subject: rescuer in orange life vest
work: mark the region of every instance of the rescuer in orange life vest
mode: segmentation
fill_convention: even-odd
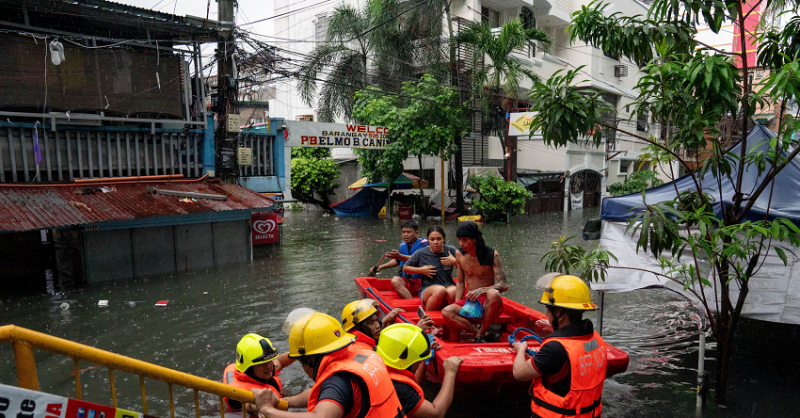
[[[385,315],[381,316],[381,312],[376,309],[377,302],[372,299],[361,299],[349,303],[345,306],[342,312],[342,325],[344,330],[356,337],[356,345],[362,348],[372,349],[376,345],[382,329],[394,323],[397,315],[404,310],[397,307]],[[417,326],[422,329],[426,330],[434,325],[433,320],[426,313],[420,320]]]
[[[281,369],[295,362],[289,358],[288,353],[280,355],[273,346],[270,340],[253,333],[244,336],[237,345],[237,355],[236,362],[227,366],[223,374],[223,383],[239,388],[251,391],[256,388],[268,389],[274,392],[278,397],[282,397],[282,385],[279,376]],[[242,410],[242,403],[236,400],[225,398],[225,402],[229,412],[237,412]],[[246,404],[247,412],[254,414],[258,412],[254,405]]]
[[[574,276],[563,275],[554,278],[546,287],[540,302],[547,306],[547,316],[555,330],[545,338],[538,352],[530,360],[526,359],[527,343],[517,343],[513,345],[516,355],[513,365],[513,375],[517,381],[533,380],[531,391],[531,416],[545,418],[567,417],[584,418],[601,416],[603,383],[606,376],[606,346],[602,338],[593,328],[592,321],[581,318],[584,311],[596,310],[597,306],[592,302],[589,288],[582,279]]]
[[[289,334],[289,356],[300,361],[306,374],[315,381],[312,389],[300,395],[308,396],[308,412],[298,413],[279,410],[279,399],[274,392],[266,389],[253,389],[258,412],[269,418],[288,418],[299,416],[329,418],[403,418],[405,415],[383,361],[375,351],[354,345],[354,335],[345,333],[339,321],[328,315],[306,308],[300,308],[291,312],[284,323],[283,330]]]
[[[460,357],[454,356],[449,357],[445,360],[443,365],[445,372],[440,391],[432,403],[426,400],[420,384],[424,378],[425,366],[423,362],[433,356],[429,339],[420,328],[410,324],[401,323],[389,326],[381,334],[376,350],[381,356],[386,364],[398,397],[408,417],[415,418],[434,418],[443,417],[452,403],[456,377],[460,366],[463,361]]]

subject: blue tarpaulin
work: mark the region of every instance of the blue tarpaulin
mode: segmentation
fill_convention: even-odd
[[[373,188],[363,188],[357,193],[349,198],[330,206],[336,214],[340,216],[351,216],[362,217],[377,216],[381,209],[385,204],[388,195],[387,191],[379,191]]]
[[[745,219],[753,221],[764,219],[768,205],[771,206],[769,213],[770,220],[776,217],[787,218],[796,223],[800,222],[800,157],[797,157],[775,177],[771,205],[769,202],[771,185],[760,195]],[[601,216],[603,220],[618,221],[625,221],[635,212],[630,210],[644,205],[641,193],[603,199]],[[721,178],[722,203],[720,200],[720,185],[711,173],[709,171],[703,176],[697,178],[706,193],[710,194],[714,200],[714,212],[720,217],[722,205],[732,205],[734,185],[728,177]],[[674,181],[646,191],[645,195],[648,205],[675,199],[677,195],[676,191],[696,190],[697,188],[691,176],[687,175]],[[777,134],[758,124],[748,133],[747,148],[751,150],[767,152],[769,146],[769,140]],[[743,192],[748,193],[755,190],[771,166],[768,162],[767,169],[760,177],[756,166],[747,166],[743,178]],[[738,163],[736,161],[731,177],[735,182]],[[731,149],[738,156],[741,143]]]

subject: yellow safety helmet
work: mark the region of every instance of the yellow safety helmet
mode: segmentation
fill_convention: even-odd
[[[251,333],[244,336],[237,345],[236,349],[237,353],[236,364],[236,369],[240,372],[245,373],[251,366],[270,362],[277,358],[279,354],[272,344],[270,340],[254,333]]]
[[[372,299],[361,299],[348,303],[344,308],[342,312],[342,325],[345,331],[349,331],[357,324],[363,321],[372,315],[378,312],[374,305],[376,302]]]
[[[553,279],[545,288],[540,303],[546,305],[575,310],[596,310],[599,308],[591,300],[590,290],[584,281],[576,276],[566,275],[561,275]]]
[[[430,358],[433,354],[430,346],[430,342],[421,329],[411,324],[403,323],[398,323],[390,326],[383,330],[378,341],[376,350],[383,359],[386,365],[398,369],[406,369],[415,363]]]
[[[304,356],[324,354],[336,351],[354,342],[356,337],[344,331],[339,321],[329,315],[307,308],[298,308],[290,313],[283,325],[283,331],[289,334],[289,357],[296,358]]]

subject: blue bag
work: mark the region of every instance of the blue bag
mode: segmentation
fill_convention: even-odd
[[[483,317],[484,307],[477,301],[473,301],[467,300],[464,306],[460,309],[459,315],[466,318],[474,318],[478,319]]]

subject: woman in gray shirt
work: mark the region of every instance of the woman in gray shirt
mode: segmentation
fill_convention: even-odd
[[[453,278],[453,267],[455,263],[456,248],[445,244],[445,232],[441,226],[435,225],[427,230],[428,247],[417,250],[404,265],[403,272],[410,274],[421,274],[421,288],[419,292],[420,299],[425,306],[425,311],[437,311],[450,304],[454,303],[456,287]]]

